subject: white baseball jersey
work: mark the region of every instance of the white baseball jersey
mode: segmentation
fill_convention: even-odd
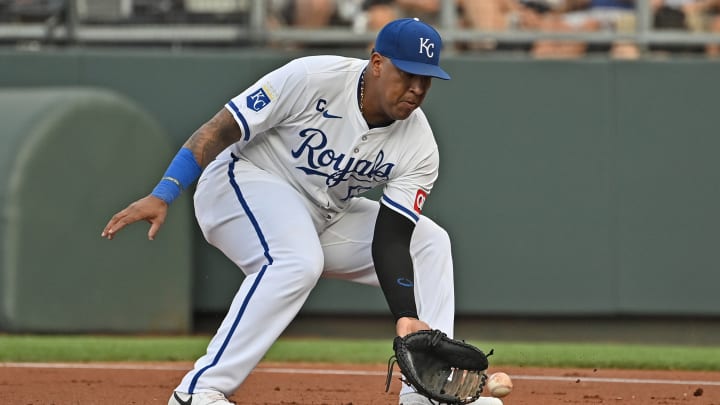
[[[425,199],[438,175],[439,155],[432,131],[423,112],[418,108],[408,118],[384,127],[370,129],[360,112],[358,100],[362,73],[369,61],[335,56],[312,56],[297,59],[268,74],[226,104],[243,132],[242,140],[230,146],[223,154],[232,153],[275,175],[282,177],[319,207],[338,212],[346,207],[350,199],[381,184],[385,184],[382,203],[417,223]]]

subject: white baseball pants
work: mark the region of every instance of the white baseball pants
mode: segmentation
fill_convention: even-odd
[[[196,217],[207,241],[218,248],[242,270],[246,275],[223,321],[208,346],[206,354],[199,358],[175,390],[187,393],[219,391],[229,396],[238,388],[296,315],[320,277],[339,278],[368,285],[379,286],[373,265],[371,245],[379,202],[357,197],[343,213],[328,212],[309,201],[284,180],[242,160],[218,160],[209,166],[200,180],[194,197]],[[418,221],[412,237],[410,249],[415,271],[415,294],[420,319],[452,336],[454,317],[454,288],[450,240],[448,234],[433,221],[424,216]]]

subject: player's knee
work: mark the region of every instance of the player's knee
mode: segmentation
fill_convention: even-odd
[[[433,244],[437,247],[442,250],[447,251],[451,250],[451,242],[449,234],[444,228],[439,226],[440,225],[435,224],[433,228]]]
[[[426,217],[423,217],[417,224],[413,236],[413,238],[425,248],[429,248],[438,251],[451,251],[451,241],[448,232],[442,227],[433,221]]]
[[[322,274],[324,259],[321,251],[319,254],[305,254],[292,258],[293,263],[292,268],[295,273],[297,286],[301,288],[313,288]]]

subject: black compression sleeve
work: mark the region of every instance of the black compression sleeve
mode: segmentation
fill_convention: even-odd
[[[418,318],[414,293],[414,284],[413,267],[409,249],[411,239],[415,224],[402,215],[381,204],[375,226],[372,247],[372,255],[379,282],[391,312],[396,320],[402,317],[411,317]]]

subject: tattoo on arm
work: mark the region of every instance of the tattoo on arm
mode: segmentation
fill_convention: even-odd
[[[204,168],[223,150],[228,146],[238,141],[242,138],[242,132],[232,116],[228,111],[223,108],[212,118],[193,133],[183,146],[190,149],[193,153],[200,166]]]

